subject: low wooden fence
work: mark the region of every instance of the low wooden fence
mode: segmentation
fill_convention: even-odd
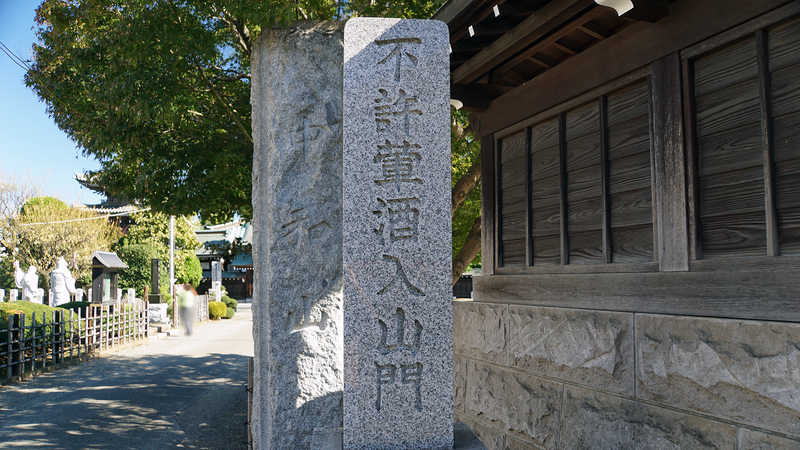
[[[33,312],[30,325],[26,325],[25,313],[8,316],[8,329],[0,330],[0,380],[36,371],[80,357],[85,354],[131,342],[147,337],[149,325],[147,307],[147,302],[138,301],[134,304],[91,305],[76,311],[71,310],[53,311],[49,314],[41,313],[44,317]]]

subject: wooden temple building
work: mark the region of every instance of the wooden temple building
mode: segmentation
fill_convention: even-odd
[[[455,418],[469,425],[489,449],[800,449],[800,0],[450,0],[433,16],[449,25],[451,44],[451,98],[463,104],[482,147],[482,275],[473,277],[473,301],[454,303]]]

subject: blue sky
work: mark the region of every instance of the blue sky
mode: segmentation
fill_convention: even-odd
[[[55,196],[70,204],[77,203],[93,204],[100,202],[101,197],[91,191],[80,186],[73,178],[75,173],[99,168],[99,163],[93,159],[82,156],[80,150],[54,123],[45,110],[45,106],[32,91],[25,87],[23,77],[25,72],[3,53],[0,53],[0,172],[7,174],[25,175],[29,171],[31,178],[44,181],[44,190],[47,195]],[[34,25],[34,14],[41,0],[0,0],[0,40],[16,54],[29,60],[31,46],[36,40]]]

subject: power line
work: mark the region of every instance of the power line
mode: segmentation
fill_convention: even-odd
[[[117,213],[101,216],[86,218],[75,219],[60,221],[49,222],[39,223],[33,223],[17,224],[20,226],[25,226],[46,225],[66,223],[83,221],[90,220],[106,219],[112,217],[116,217],[136,213],[150,210],[152,208],[146,208],[133,211],[123,212]]]

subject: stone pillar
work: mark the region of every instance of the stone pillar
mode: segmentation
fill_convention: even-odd
[[[135,302],[135,289],[131,288],[128,288],[127,293],[127,302],[131,304],[134,304]]]
[[[343,378],[342,359],[342,144],[341,137],[343,24],[329,22],[300,22],[286,29],[263,29],[254,47],[252,58],[252,123],[254,143],[253,184],[254,267],[253,328],[255,347],[253,416],[251,420],[255,449],[310,449],[314,427],[341,427]]]
[[[77,289],[75,293],[75,301],[77,302],[81,302],[83,301],[84,293],[82,289]]]
[[[4,289],[0,289],[0,302],[5,302],[5,291]]]
[[[160,260],[157,258],[153,258],[151,261],[151,280],[150,293],[148,297],[148,301],[152,304],[158,304],[162,303],[162,296],[160,293]]]
[[[347,21],[344,44],[344,103],[343,210],[345,386],[344,397],[344,449],[453,449],[453,412],[451,246],[451,159],[449,134],[449,55],[447,26],[440,21],[358,18]]]
[[[17,301],[19,292],[18,289],[10,289],[9,294],[9,300],[10,302]]]

